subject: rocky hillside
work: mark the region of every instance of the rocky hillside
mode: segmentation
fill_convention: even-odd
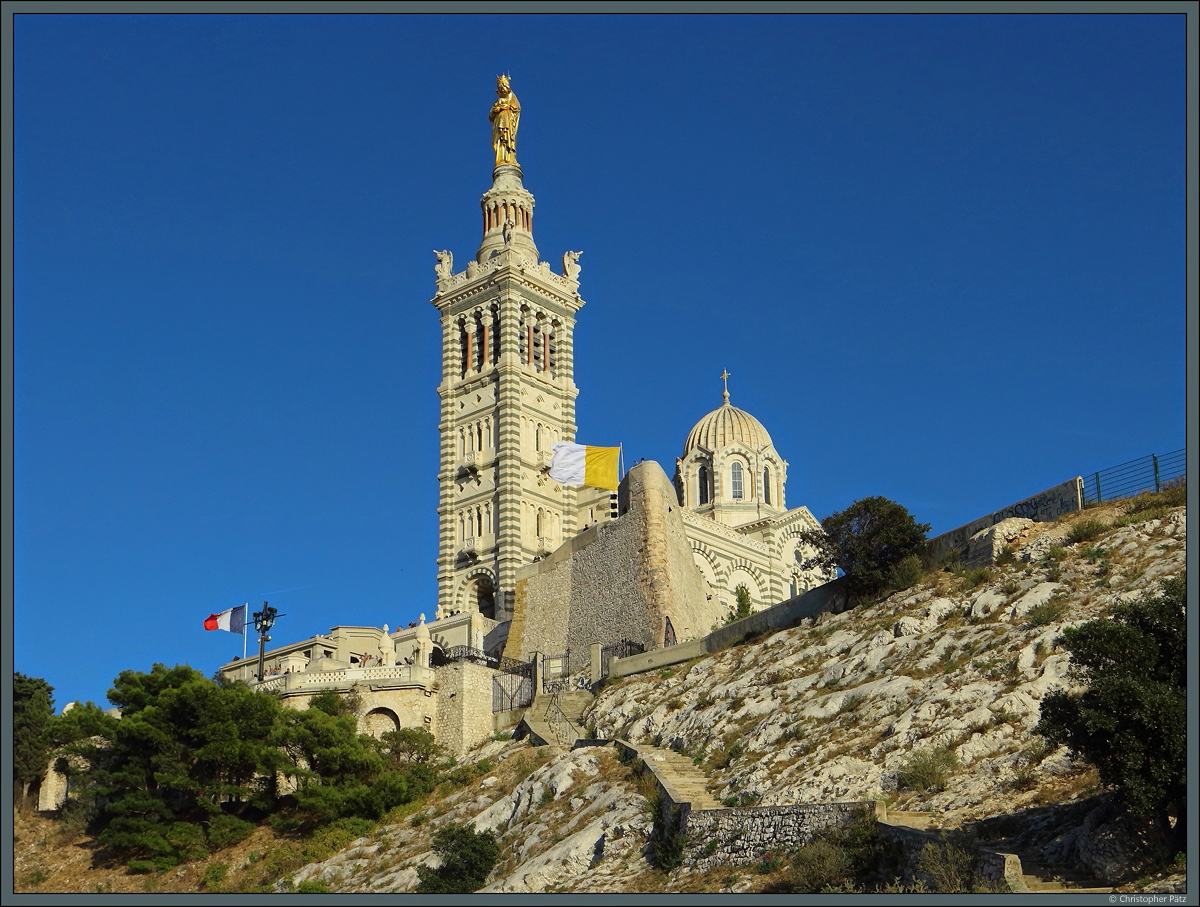
[[[870,607],[817,619],[690,663],[628,678],[602,690],[584,718],[594,736],[648,743],[687,754],[707,775],[712,796],[729,806],[883,798],[892,810],[928,812],[933,828],[976,827],[977,832],[1043,863],[1075,863],[1100,878],[1119,879],[1137,868],[1122,835],[1104,823],[1095,773],[1062,750],[1048,753],[1032,730],[1045,692],[1068,684],[1068,655],[1055,645],[1062,628],[1106,614],[1118,603],[1157,592],[1159,580],[1185,571],[1186,517],[1184,508],[1128,514],[1118,505],[1050,525],[1014,519],[1000,529],[1009,537],[998,564],[986,569],[946,571]],[[476,758],[524,766],[517,772],[500,770],[436,807],[426,823],[399,823],[330,861],[308,867],[295,878],[321,879],[336,891],[405,891],[416,885],[415,864],[428,860],[429,829],[444,822],[471,820],[502,838],[502,862],[486,891],[588,891],[753,889],[753,879],[728,872],[710,880],[690,879],[686,868],[666,874],[652,870],[646,856],[651,819],[636,778],[607,750],[592,748],[567,752],[496,742],[481,749]],[[1097,535],[1072,544],[1072,533]]]
[[[583,717],[594,736],[648,744],[682,753],[707,777],[710,795],[727,806],[880,799],[895,813],[928,813],[920,823],[943,829],[966,829],[1029,862],[1069,864],[1114,883],[1140,870],[1129,835],[1107,820],[1094,771],[1072,760],[1064,749],[1049,753],[1032,730],[1045,692],[1068,685],[1068,655],[1055,644],[1062,629],[1108,613],[1117,603],[1157,592],[1159,580],[1185,571],[1186,520],[1184,508],[1130,511],[1129,503],[1084,512],[1052,525],[1009,520],[1000,527],[999,564],[974,570],[947,569],[877,604],[817,619],[685,664],[627,678],[604,687]],[[433,831],[452,821],[494,831],[501,843],[500,861],[485,891],[758,891],[765,878],[747,867],[662,872],[651,867],[649,788],[608,746],[565,751],[499,739],[471,754],[479,775],[473,782],[377,828],[330,859],[308,865],[280,885],[282,889],[318,881],[333,892],[402,892],[415,888],[417,864],[434,861],[429,848]],[[253,869],[247,857],[231,859],[224,890],[233,890]],[[1161,890],[1182,890],[1178,875]]]

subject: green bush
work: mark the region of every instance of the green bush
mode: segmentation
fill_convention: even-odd
[[[650,803],[653,813],[652,851],[654,864],[657,868],[668,871],[677,868],[682,864],[687,842],[685,829],[679,827],[678,816],[670,811],[668,801],[656,790],[650,799]]]
[[[933,749],[915,751],[903,764],[897,775],[897,783],[900,788],[921,791],[939,791],[943,790],[951,772],[959,766],[959,760],[952,750],[946,746]]]
[[[296,886],[295,891],[300,894],[323,894],[332,893],[327,884],[319,880],[303,880]]]
[[[206,867],[201,882],[202,886],[209,891],[213,891],[217,890],[226,877],[228,870],[227,864],[223,862],[217,862]]]
[[[937,843],[926,843],[917,860],[917,872],[927,880],[926,890],[931,893],[1001,893],[1010,890],[1002,883],[994,883],[983,878],[979,870],[979,850],[977,845],[963,834],[953,834]]]
[[[1116,803],[1132,815],[1152,818],[1165,842],[1176,852],[1187,846],[1185,817],[1187,761],[1187,641],[1184,576],[1163,581],[1160,594],[1118,606],[1113,615],[1064,630],[1059,642],[1070,652],[1072,679],[1087,687],[1081,692],[1052,691],[1043,698],[1040,720],[1034,730],[1054,745],[1064,745],[1097,767],[1102,782],[1112,789]]]
[[[1074,524],[1068,533],[1067,540],[1070,544],[1076,544],[1097,538],[1109,530],[1109,525],[1097,519],[1089,519]]]
[[[207,837],[210,848],[217,850],[231,846],[247,838],[254,830],[254,824],[234,816],[225,814],[217,814],[212,817],[208,826]]]
[[[994,578],[994,573],[990,568],[985,567],[966,569],[963,573],[961,587],[961,591],[969,591],[989,581]]]
[[[873,817],[865,816],[847,826],[827,828],[815,838],[792,853],[787,872],[783,878],[764,887],[764,893],[829,893],[889,891],[901,875],[903,856],[898,846],[892,840],[882,838]]]
[[[723,620],[727,625],[749,616],[752,612],[752,602],[748,589],[743,585],[739,585],[736,589],[736,606],[729,611]]]
[[[926,574],[923,558],[915,553],[906,556],[891,567],[888,576],[888,586],[897,591],[903,591],[912,587],[922,580]]]
[[[1055,623],[1069,610],[1069,602],[1065,597],[1054,595],[1047,601],[1031,607],[1026,616],[1027,621],[1031,627],[1045,626]]]
[[[422,864],[416,868],[420,880],[415,890],[419,893],[471,893],[483,887],[498,858],[499,846],[492,832],[476,832],[473,826],[453,824],[440,829],[434,836],[433,849],[443,862],[435,869]]]

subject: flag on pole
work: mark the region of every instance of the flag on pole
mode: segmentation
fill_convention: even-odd
[[[616,491],[619,483],[619,457],[620,447],[595,447],[566,442],[553,443],[549,472],[549,476],[556,481],[569,485],[593,487]]]
[[[206,631],[221,630],[233,633],[244,634],[248,607],[248,603],[215,614],[210,614],[204,621],[204,627]]]

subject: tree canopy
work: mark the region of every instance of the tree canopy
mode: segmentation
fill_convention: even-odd
[[[1187,669],[1185,595],[1185,578],[1181,576],[1162,582],[1160,594],[1118,606],[1110,618],[1101,618],[1063,631],[1060,643],[1071,653],[1071,677],[1086,688],[1081,691],[1052,691],[1043,699],[1040,720],[1034,730],[1056,745],[1064,745],[1097,767],[1103,783],[1111,789],[1116,803],[1130,814],[1154,819],[1167,841],[1179,849],[1185,844],[1186,761],[1187,743],[1186,699]]]
[[[46,771],[52,744],[50,727],[53,716],[53,689],[44,679],[29,677],[14,671],[13,692],[13,726],[12,755],[14,784],[22,789],[22,797],[26,796],[32,784],[40,779]]]
[[[928,524],[918,523],[902,505],[880,496],[859,499],[844,511],[834,513],[822,520],[822,530],[806,530],[800,537],[802,542],[814,548],[816,552],[802,563],[804,569],[841,570],[845,575],[850,594],[856,598],[869,598],[888,588],[892,569],[908,556],[924,554]]]

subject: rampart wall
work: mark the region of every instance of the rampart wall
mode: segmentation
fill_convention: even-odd
[[[651,648],[663,645],[668,617],[678,640],[698,636],[719,619],[719,605],[709,602],[693,559],[673,486],[657,462],[645,461],[629,469],[618,492],[620,515],[617,519],[588,529],[541,561],[518,571],[513,620],[504,654],[525,661],[536,653],[559,654],[567,650],[586,652],[593,644],[614,644],[628,638]]]

